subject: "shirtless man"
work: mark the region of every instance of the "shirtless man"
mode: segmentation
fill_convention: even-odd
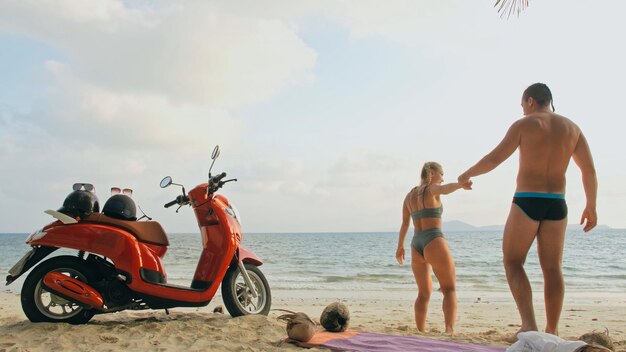
[[[545,332],[558,335],[558,325],[564,298],[564,283],[561,269],[563,248],[567,221],[567,207],[564,197],[566,186],[565,174],[571,158],[580,169],[586,198],[586,206],[581,217],[580,224],[586,223],[583,229],[586,233],[597,225],[596,204],[597,180],[591,152],[585,137],[577,125],[568,119],[553,112],[552,96],[548,87],[540,82],[530,86],[524,91],[521,102],[524,117],[513,123],[502,141],[488,154],[457,178],[459,183],[465,183],[472,177],[487,173],[495,168],[519,149],[519,166],[516,191],[504,230],[503,241],[503,258],[508,283],[523,322],[519,331],[538,331],[533,308],[531,287],[524,268],[524,263],[531,245],[536,237],[538,255],[544,278],[544,295],[546,314]]]

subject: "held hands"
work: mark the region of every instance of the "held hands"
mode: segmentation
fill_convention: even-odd
[[[471,180],[469,176],[468,176],[467,172],[465,172],[459,176],[457,180],[459,184],[464,184]]]
[[[473,181],[469,180],[467,180],[467,181],[463,183],[459,182],[460,186],[465,190],[472,190]]]
[[[587,232],[594,228],[597,224],[597,214],[595,209],[592,209],[588,207],[586,207],[582,214],[580,222],[582,226],[586,219],[586,223],[583,229],[584,232]]]
[[[396,258],[399,264],[402,266],[405,258],[405,251],[404,247],[399,246],[397,249],[396,254]]]

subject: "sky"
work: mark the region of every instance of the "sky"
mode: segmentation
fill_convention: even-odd
[[[93,183],[102,206],[108,198],[110,187],[132,187],[134,201],[169,232],[198,232],[193,210],[162,207],[180,192],[176,187],[159,189],[159,180],[168,175],[188,189],[206,181],[212,148],[218,144],[222,151],[212,170],[239,179],[220,190],[240,210],[244,232],[344,232],[395,231],[400,227],[402,202],[407,192],[419,182],[419,171],[426,160],[442,163],[446,182],[454,182],[457,176],[491,150],[514,121],[522,117],[520,102],[522,91],[533,82],[544,82],[552,89],[556,111],[575,121],[585,133],[595,160],[599,182],[598,207],[599,224],[625,229],[626,167],[623,103],[626,54],[624,43],[626,2],[618,1],[531,0],[519,17],[500,18],[493,1],[347,0],[286,1],[0,0],[0,232],[32,232],[53,220],[42,211],[59,208],[74,182]],[[516,153],[491,173],[475,178],[473,191],[460,191],[444,197],[444,221],[459,220],[477,226],[504,224],[514,191],[518,157]],[[567,198],[571,223],[577,223],[586,203],[579,172],[573,161],[568,171]]]

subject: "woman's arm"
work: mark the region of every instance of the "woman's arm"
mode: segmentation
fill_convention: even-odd
[[[446,185],[433,185],[429,186],[428,191],[434,196],[442,195],[446,195],[452,193],[457,190],[461,189],[470,190],[473,183],[471,180],[464,183],[457,183],[459,182],[444,184]]]
[[[396,254],[396,258],[399,264],[402,265],[405,259],[405,251],[404,244],[405,240],[410,224],[410,211],[408,207],[408,203],[409,195],[407,195],[403,203],[402,212],[402,221],[401,226],[399,232],[399,237],[397,249]]]

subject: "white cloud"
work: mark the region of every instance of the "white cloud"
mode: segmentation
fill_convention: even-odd
[[[29,118],[31,127],[44,126],[69,143],[105,146],[109,148],[166,148],[174,146],[189,149],[205,146],[206,142],[235,143],[243,126],[231,116],[227,109],[268,99],[280,90],[305,78],[315,62],[315,53],[301,41],[290,23],[273,19],[237,17],[225,12],[217,12],[215,7],[206,2],[184,2],[157,8],[131,9],[119,1],[85,1],[6,1],[0,16],[0,30],[26,35],[45,42],[59,50],[68,58],[62,62],[49,61],[45,64],[51,76],[46,95],[34,106]]]
[[[396,179],[407,170],[407,165],[406,160],[402,160],[396,156],[369,152],[365,151],[342,154],[329,168],[329,179],[327,184],[332,187],[366,187],[370,186],[383,187],[391,181]]]
[[[42,1],[16,2],[6,4],[0,16],[0,29],[28,35],[58,48],[68,57],[68,64],[77,78],[104,89],[124,94],[140,94],[162,95],[175,102],[224,107],[234,107],[268,99],[286,86],[297,83],[307,77],[316,60],[316,53],[303,43],[290,23],[274,19],[237,17],[227,13],[220,13],[208,2],[183,2],[163,8],[138,10],[124,7],[123,2],[78,1],[52,2]]]
[[[144,12],[126,7],[123,1],[117,0],[102,1],[86,0],[61,0],[57,1],[45,0],[4,0],[3,4],[2,27],[15,30],[17,32],[25,31],[29,34],[36,36],[45,33],[49,36],[56,36],[70,28],[81,28],[89,30],[95,29],[107,32],[117,32],[124,26],[140,23],[144,25],[150,25],[150,16],[146,16]],[[81,33],[73,33],[78,35]]]
[[[55,78],[56,84],[35,112],[31,115],[33,122],[54,132],[54,136],[75,145],[95,145],[108,149],[134,148],[139,150],[172,148],[182,150],[201,148],[208,148],[207,144],[218,142],[235,144],[241,132],[241,124],[225,110],[202,105],[174,103],[166,96],[153,95],[142,93],[122,93],[105,89],[78,79],[69,66],[56,62],[48,62],[47,66]]]
[[[135,187],[137,198],[160,206],[151,214],[176,223],[178,229],[193,229],[195,224],[159,209],[176,191],[158,189],[158,180],[168,173],[185,186],[205,180],[211,146],[219,143],[224,149],[217,167],[242,181],[228,189],[254,230],[387,230],[397,227],[401,202],[408,189],[416,183],[420,164],[430,158],[443,163],[448,182],[492,148],[519,112],[519,95],[527,84],[544,79],[554,90],[558,108],[581,124],[598,156],[599,175],[620,175],[623,156],[615,156],[623,123],[613,117],[619,108],[625,52],[617,43],[623,28],[619,10],[603,14],[607,20],[593,19],[594,28],[584,24],[594,4],[568,4],[570,12],[553,16],[565,2],[536,2],[518,19],[500,20],[491,2],[399,0],[234,1],[125,1],[67,0],[63,1],[3,0],[0,15],[0,34],[8,34],[12,42],[44,47],[56,53],[44,64],[48,77],[29,77],[37,93],[31,107],[17,112],[4,102],[0,110],[0,164],[9,166],[0,178],[0,193],[12,201],[0,205],[0,212],[8,215],[7,229],[17,228],[17,219],[37,198],[44,208],[59,204],[72,181],[95,182],[100,192],[110,186]],[[459,218],[479,225],[504,222],[509,198],[501,194],[513,191],[517,160],[511,159],[492,173],[476,179],[475,191],[456,194],[446,205],[446,219]],[[576,213],[583,196],[579,181],[574,179],[567,199]],[[359,88],[382,84],[393,99],[378,96],[380,91]],[[368,76],[369,63],[381,63],[376,75]],[[609,197],[603,192],[599,205],[608,209]],[[619,221],[619,207],[612,207],[611,220]],[[383,61],[370,60],[388,49]],[[600,184],[620,184],[603,176]],[[614,0],[607,7],[620,8]],[[352,63],[362,66],[350,72]]]
[[[242,183],[233,188],[233,198],[238,203],[246,204],[248,209],[253,209],[254,215],[247,217],[246,224],[257,231],[385,231],[396,228],[402,201],[411,181],[406,179],[406,175],[412,175],[407,170],[406,163],[394,156],[380,153],[364,153],[343,153],[326,167],[315,169],[308,167],[296,159],[287,159],[277,163],[262,161],[250,166],[251,173],[241,177]],[[235,171],[238,175],[242,171]]]
[[[11,195],[11,199],[40,199],[41,204],[58,204],[73,181],[93,182],[101,192],[111,186],[128,186],[139,189],[138,198],[161,201],[161,192],[155,199],[153,187],[165,173],[186,184],[203,182],[208,168],[208,154],[212,145],[219,144],[227,150],[235,151],[246,131],[244,124],[231,114],[232,109],[269,99],[283,89],[307,80],[316,61],[316,53],[300,40],[292,23],[278,19],[239,16],[202,1],[131,7],[122,1],[4,1],[0,13],[0,32],[44,43],[60,53],[56,59],[43,63],[49,76],[37,83],[42,92],[29,111],[18,113],[7,107],[2,109],[0,139],[0,163],[10,166],[10,171],[2,175],[2,193]],[[0,209],[8,214],[29,207],[28,201],[15,200],[11,209]],[[301,190],[303,185],[288,185],[295,191]],[[8,223],[6,228],[16,228],[17,224]],[[25,184],[37,186],[23,189]]]

